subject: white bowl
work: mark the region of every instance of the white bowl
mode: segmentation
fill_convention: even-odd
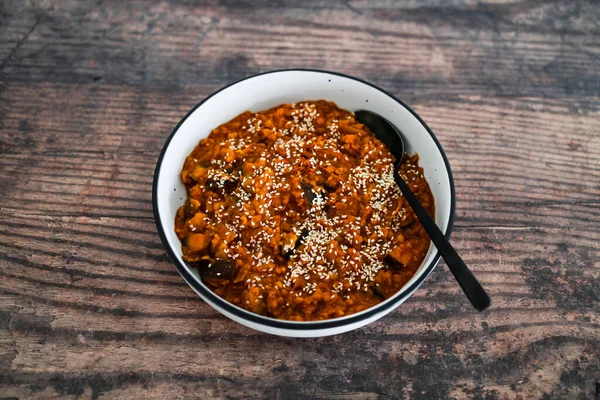
[[[200,297],[216,310],[235,321],[254,329],[272,334],[294,337],[313,337],[337,334],[358,328],[377,320],[393,310],[410,296],[422,283],[435,267],[439,259],[438,250],[431,244],[422,264],[413,277],[394,296],[364,311],[344,317],[314,322],[298,322],[279,320],[255,314],[229,303],[212,292],[201,280],[196,270],[187,266],[182,259],[181,244],[174,231],[175,214],[186,198],[186,190],[179,177],[185,157],[191,152],[201,139],[207,137],[213,129],[247,110],[257,112],[285,103],[324,99],[335,102],[341,108],[353,111],[363,109],[374,111],[386,118],[399,128],[405,139],[406,151],[410,154],[417,152],[435,200],[436,221],[441,230],[449,237],[454,217],[455,205],[454,185],[448,160],[440,144],[432,132],[418,115],[401,101],[378,87],[356,78],[334,72],[300,69],[267,72],[244,79],[223,88],[201,101],[179,122],[166,141],[157,163],[153,186],[153,209],[158,232],[168,255],[184,279]]]

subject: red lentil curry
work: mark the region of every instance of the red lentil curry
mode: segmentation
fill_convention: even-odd
[[[176,214],[175,230],[182,243],[183,259],[198,270],[202,279],[217,295],[238,306],[255,313],[279,319],[302,321],[330,319],[355,313],[373,306],[396,293],[415,273],[428,251],[430,240],[393,180],[393,157],[385,146],[362,124],[356,121],[353,113],[339,108],[334,103],[321,100],[282,105],[257,113],[246,112],[213,130],[186,158],[181,176],[189,197]],[[434,214],[433,196],[415,156],[405,156],[400,172],[430,214]]]

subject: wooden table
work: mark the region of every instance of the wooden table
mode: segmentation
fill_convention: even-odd
[[[586,1],[412,1],[280,1],[270,5],[225,1],[196,6],[180,1],[38,1],[4,0],[0,6],[0,398],[326,398],[330,399],[415,398],[599,398],[600,366],[600,6]],[[390,91],[415,108],[436,133],[447,152],[455,175],[458,200],[453,242],[492,296],[495,305],[483,314],[473,311],[443,263],[405,304],[385,318],[362,329],[334,337],[306,340],[274,337],[247,329],[218,314],[194,294],[167,260],[155,229],[151,207],[153,168],[164,141],[179,119],[204,97],[225,84],[262,71],[291,67],[308,67],[338,71],[361,77]]]

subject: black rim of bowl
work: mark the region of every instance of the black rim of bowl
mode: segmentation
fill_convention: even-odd
[[[456,204],[454,181],[448,159],[439,141],[432,131],[416,112],[399,99],[381,88],[366,81],[346,74],[324,70],[299,68],[268,71],[247,77],[225,86],[203,99],[187,113],[175,127],[167,139],[160,154],[156,165],[153,182],[152,201],[155,223],[163,246],[168,256],[186,282],[197,292],[204,296],[217,307],[237,317],[249,322],[278,329],[304,331],[330,329],[354,324],[372,317],[377,314],[389,311],[397,306],[418,288],[431,273],[439,260],[440,256],[439,252],[435,249],[436,254],[423,273],[408,287],[402,289],[400,296],[387,303],[381,303],[357,314],[330,320],[299,322],[280,320],[262,316],[240,308],[223,299],[201,284],[178,258],[169,245],[158,211],[158,178],[165,153],[172,139],[180,127],[191,114],[209,99],[225,89],[246,80],[265,75],[284,72],[312,72],[341,77],[353,80],[369,86],[387,95],[409,111],[423,126],[433,139],[443,158],[448,175],[451,193],[451,205],[449,219],[445,235],[450,239],[455,217],[455,202]]]

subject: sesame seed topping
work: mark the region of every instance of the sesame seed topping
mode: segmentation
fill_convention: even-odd
[[[202,152],[193,152],[194,169],[189,173],[194,185],[188,185],[188,196],[192,191],[202,194],[201,217],[186,225],[189,232],[212,232],[207,251],[246,266],[249,272],[238,281],[251,295],[239,297],[235,304],[267,304],[273,291],[280,292],[287,308],[301,307],[302,301],[319,297],[338,303],[362,296],[379,285],[376,279],[380,271],[388,268],[383,259],[397,246],[394,241],[412,211],[403,206],[405,201],[394,180],[393,157],[382,143],[374,140],[367,131],[360,131],[352,113],[338,114],[334,120],[312,102],[299,102],[283,114],[247,112],[240,118],[234,119],[236,133],[204,139],[205,150],[217,155],[209,158]],[[400,175],[413,186],[416,179],[423,179],[422,169],[414,161],[403,164]]]

